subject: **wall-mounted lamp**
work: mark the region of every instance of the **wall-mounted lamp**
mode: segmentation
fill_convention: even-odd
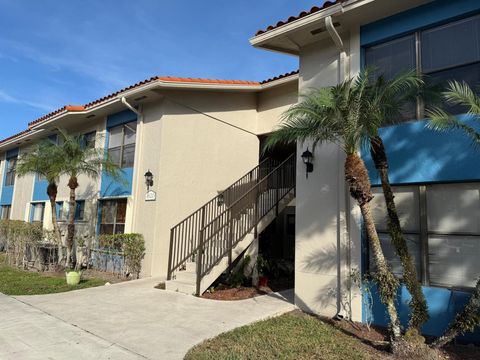
[[[145,183],[147,187],[147,191],[151,190],[150,189],[150,187],[152,187],[154,183],[153,181],[153,177],[154,177],[152,173],[151,173],[149,169],[145,174]]]
[[[308,147],[307,150],[303,152],[303,153],[301,156],[302,159],[304,164],[306,165],[306,177],[308,180],[308,174],[312,172],[313,172],[313,162],[312,164],[313,158],[313,154],[309,151]]]

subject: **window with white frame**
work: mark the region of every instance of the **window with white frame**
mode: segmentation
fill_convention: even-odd
[[[475,286],[476,280],[480,273],[480,201],[480,183],[453,183],[447,184],[404,186],[394,187],[395,199],[403,231],[407,240],[408,247],[415,260],[420,280],[426,285],[453,288],[470,288]],[[371,204],[377,228],[385,255],[395,274],[401,277],[402,269],[400,262],[391,243],[387,227],[387,216],[385,204],[381,188],[374,188],[375,197]],[[370,269],[374,270],[372,259]]]
[[[383,74],[388,80],[401,72],[414,69],[419,73],[426,75],[426,81],[430,86],[439,87],[444,87],[449,80],[464,81],[474,88],[478,88],[480,81],[480,15],[467,18],[413,33],[400,38],[365,48],[365,65],[376,68],[376,76]],[[415,118],[422,119],[424,114],[423,104],[419,101],[414,106],[407,109],[403,112],[403,119],[410,120]],[[466,111],[460,107],[454,107],[443,105],[445,109],[456,114]]]
[[[133,167],[134,163],[135,152],[136,136],[137,122],[133,121],[119,126],[113,127],[109,130],[109,139],[108,150],[111,160],[116,164],[122,168],[129,168]]]
[[[31,217],[31,221],[34,223],[42,223],[44,218],[45,207],[45,203],[33,203],[32,206],[31,210],[32,212]]]

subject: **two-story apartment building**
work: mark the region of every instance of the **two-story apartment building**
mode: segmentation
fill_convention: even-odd
[[[305,310],[327,316],[348,313],[353,320],[385,324],[385,311],[374,291],[373,310],[363,304],[362,292],[350,280],[352,270],[366,272],[370,265],[368,244],[363,235],[359,209],[351,202],[344,180],[342,151],[334,144],[318,145],[313,155],[314,171],[305,178],[305,167],[300,156],[309,144],[297,144],[297,155],[286,162],[259,166],[261,137],[275,128],[283,111],[297,101],[297,92],[334,85],[357,74],[366,66],[374,66],[388,77],[407,69],[415,69],[434,84],[453,78],[480,86],[480,3],[476,0],[332,0],[260,31],[249,41],[257,48],[299,56],[300,71],[261,83],[253,82],[155,77],[83,106],[67,106],[31,123],[26,131],[0,142],[2,180],[0,202],[3,217],[43,222],[50,227],[44,181],[34,176],[21,178],[15,176],[15,161],[34,141],[54,135],[56,126],[87,134],[92,144],[106,149],[124,170],[127,185],[120,185],[103,176],[97,181],[80,178],[77,218],[91,234],[126,232],[141,232],[146,238],[147,254],[144,264],[144,275],[167,275],[176,290],[201,293],[223,267],[217,268],[222,261],[229,263],[252,243],[272,216],[276,216],[295,197],[296,214],[295,235],[295,304]],[[480,271],[480,157],[460,133],[438,134],[425,128],[424,105],[420,102],[406,112],[401,124],[382,129],[403,228],[407,236],[429,306],[431,320],[422,328],[426,334],[439,335],[466,301]],[[379,180],[369,154],[364,156],[377,197],[372,201],[384,251],[397,274],[402,275],[398,260],[389,242]],[[402,322],[408,319],[408,293],[403,286],[398,293],[398,305]],[[147,201],[143,176],[149,169],[154,176],[155,201]],[[59,213],[68,197],[66,185],[59,193]],[[289,175],[296,165],[296,180]],[[449,109],[460,114],[462,109]],[[345,300],[352,304],[345,309]]]
[[[46,192],[47,182],[37,176],[17,177],[15,171],[17,160],[34,142],[50,137],[54,139],[59,126],[73,133],[86,134],[88,145],[104,148],[122,169],[123,182],[116,182],[105,175],[93,180],[83,176],[78,180],[76,221],[78,236],[95,237],[101,234],[138,232],[144,235],[147,249],[143,269],[143,276],[166,276],[170,241],[170,230],[173,226],[259,164],[260,155],[260,137],[272,130],[279,120],[281,113],[297,100],[298,74],[295,72],[262,82],[160,77],[154,77],[82,106],[66,106],[30,123],[27,130],[0,142],[1,170],[0,204],[2,218],[40,222],[47,228],[51,228],[51,215]],[[57,213],[61,222],[66,220],[69,197],[66,178],[59,181]],[[153,174],[155,198],[146,199],[147,190],[144,174],[149,171]]]
[[[442,84],[447,80],[465,81],[476,88],[480,85],[480,2],[475,0],[401,0],[340,0],[331,1],[259,31],[250,41],[254,47],[298,56],[300,61],[299,91],[334,85],[359,73],[363,67],[372,66],[387,77],[412,68],[425,75],[428,84]],[[427,334],[439,335],[466,302],[480,272],[478,258],[480,251],[480,155],[460,133],[439,134],[425,128],[424,105],[420,103],[405,111],[403,123],[383,129],[381,133],[390,162],[390,172],[403,227],[416,262],[418,271],[429,306],[431,318],[422,330]],[[343,165],[344,155],[336,145],[318,146],[314,154],[314,172],[305,179],[303,166],[298,158],[296,205],[296,266],[295,303],[303,309],[328,316],[346,311],[341,305],[347,299],[352,301],[351,315],[354,320],[372,320],[377,324],[386,324],[386,312],[375,293],[372,312],[362,304],[362,295],[349,279],[351,270],[368,271],[370,264],[368,245],[363,235],[359,210],[352,203],[344,184]],[[378,196],[373,200],[374,211],[384,251],[395,272],[401,276],[401,268],[386,231],[385,208],[378,175],[367,151],[363,156],[368,166],[371,180]],[[398,305],[402,322],[408,319],[408,293],[403,286],[398,295]],[[460,115],[462,108],[448,108]],[[297,149],[300,154],[306,147],[306,143]]]

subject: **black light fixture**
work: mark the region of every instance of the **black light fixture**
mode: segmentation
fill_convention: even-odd
[[[147,191],[151,190],[150,189],[150,187],[152,187],[154,183],[153,181],[153,177],[154,177],[152,173],[151,173],[149,169],[145,174],[145,182],[147,187]]]
[[[313,154],[309,151],[308,147],[307,150],[303,152],[303,153],[301,156],[302,159],[304,164],[306,165],[306,177],[308,180],[308,174],[312,172],[313,172],[313,162],[312,164],[313,158]]]

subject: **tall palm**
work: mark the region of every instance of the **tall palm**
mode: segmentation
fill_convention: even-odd
[[[90,147],[86,146],[87,141],[84,135],[72,135],[59,128],[59,142],[57,146],[57,155],[61,160],[58,165],[61,170],[61,174],[69,177],[68,186],[70,190],[68,219],[66,245],[67,247],[67,266],[72,266],[72,251],[74,242],[75,228],[76,190],[79,186],[78,179],[79,175],[85,175],[90,178],[95,179],[99,177],[102,171],[119,181],[121,171],[118,165],[112,162],[110,158],[106,156],[104,150],[100,148]]]
[[[458,336],[472,331],[480,325],[480,277],[477,281],[474,292],[465,307],[455,318],[446,330],[445,334],[435,341],[433,346],[438,348],[447,344]],[[450,81],[447,88],[443,93],[443,98],[446,103],[453,106],[461,106],[467,109],[468,118],[480,124],[480,98],[471,88],[468,84],[455,81]],[[430,120],[426,127],[441,132],[456,131],[460,130],[470,139],[474,148],[480,149],[480,132],[474,127],[464,122],[442,109],[437,107],[427,112]]]
[[[58,190],[58,183],[61,172],[60,163],[56,149],[56,144],[51,140],[45,140],[35,145],[33,149],[25,153],[20,157],[17,169],[17,174],[20,176],[24,176],[28,174],[33,174],[36,176],[43,176],[48,183],[47,192],[51,208],[52,220],[54,235],[58,245],[59,253],[59,264],[62,259],[63,247],[61,235],[58,224],[56,209],[56,201]]]
[[[409,325],[419,333],[421,325],[429,319],[427,303],[418,278],[414,260],[409,251],[406,240],[402,231],[400,222],[389,177],[389,166],[384,144],[377,128],[372,128],[373,132],[370,136],[370,152],[381,181],[388,217],[388,229],[391,240],[403,267],[403,280],[411,296],[410,306],[411,310]],[[376,119],[372,123],[383,125],[391,124],[400,117],[402,108],[409,103],[412,97],[421,92],[425,88],[422,79],[413,72],[408,72],[399,75],[391,80],[387,80],[382,76],[370,82],[369,91],[370,117]],[[369,76],[367,71],[365,76]]]
[[[346,160],[344,165],[345,179],[352,197],[357,203],[362,213],[376,268],[375,277],[378,284],[381,300],[385,304],[390,318],[391,344],[394,350],[396,343],[400,338],[401,332],[397,311],[395,307],[395,299],[399,283],[386,262],[381,246],[369,204],[373,197],[368,173],[364,163],[358,153],[359,146],[368,144],[371,135],[380,125],[378,117],[370,117],[368,113],[370,109],[370,102],[368,97],[369,78],[363,73],[356,79],[349,79],[336,86],[329,88],[320,89],[302,97],[300,102],[289,109],[284,115],[283,122],[267,141],[267,148],[279,143],[287,143],[312,141],[314,147],[319,144],[329,142],[334,143],[341,147],[346,155]]]

